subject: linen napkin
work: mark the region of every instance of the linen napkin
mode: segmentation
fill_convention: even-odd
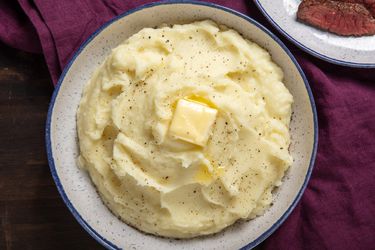
[[[375,245],[375,69],[354,69],[329,64],[306,54],[284,39],[283,40],[294,54],[305,72],[314,93],[319,119],[319,145],[317,157],[311,180],[301,200],[292,213],[279,229],[266,240],[262,246],[266,249],[373,249]],[[121,0],[19,0],[17,1],[0,1],[0,40],[10,46],[23,50],[36,53],[43,53],[50,72],[53,83],[56,84],[62,70],[78,47],[101,25],[112,18],[130,9],[153,1],[145,0],[125,1]],[[211,0],[211,2],[235,9],[257,20],[269,28],[277,35],[281,37],[264,19],[252,1],[240,0]]]

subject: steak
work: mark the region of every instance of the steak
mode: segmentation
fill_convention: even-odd
[[[375,0],[303,0],[298,9],[297,16],[298,20],[324,30],[343,36],[354,36],[375,35]]]
[[[349,3],[354,3],[363,4],[370,12],[375,19],[375,0],[337,0],[337,1]]]

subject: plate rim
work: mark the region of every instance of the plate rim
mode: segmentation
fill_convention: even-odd
[[[375,68],[375,63],[359,63],[347,61],[342,60],[327,56],[312,49],[300,42],[295,38],[293,37],[287,32],[270,16],[261,3],[260,0],[253,0],[255,4],[260,11],[273,27],[291,42],[304,51],[309,54],[327,62],[338,65],[343,66],[354,68],[359,68],[370,69]]]
[[[195,0],[165,0],[161,1],[145,4],[129,10],[111,19],[102,25],[86,39],[74,53],[65,67],[58,81],[51,98],[48,110],[45,129],[45,139],[48,162],[51,174],[59,193],[65,204],[76,220],[94,239],[107,249],[122,249],[113,243],[94,230],[82,217],[71,202],[66,194],[56,170],[52,149],[51,130],[52,119],[55,102],[66,75],[76,59],[91,41],[103,30],[113,23],[126,16],[143,9],[162,5],[185,4],[189,4],[210,7],[225,11],[241,18],[254,25],[268,35],[285,51],[296,67],[302,78],[307,91],[313,115],[314,129],[314,138],[313,147],[308,169],[302,186],[293,201],[288,208],[278,220],[269,228],[254,240],[241,247],[241,249],[252,249],[267,238],[285,221],[297,204],[303,193],[311,176],[315,161],[317,152],[318,138],[318,121],[316,107],[312,92],[307,79],[302,69],[293,55],[280,39],[260,23],[248,16],[230,8],[213,3]]]

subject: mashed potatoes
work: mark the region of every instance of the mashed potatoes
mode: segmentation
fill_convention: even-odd
[[[78,112],[77,118],[80,152],[79,162],[89,173],[103,200],[110,210],[127,223],[145,232],[170,237],[185,238],[218,232],[239,219],[250,219],[262,214],[272,201],[271,190],[280,184],[285,171],[291,165],[292,159],[288,151],[290,142],[289,127],[293,98],[282,82],[283,74],[280,68],[272,62],[270,55],[256,44],[244,39],[235,31],[208,21],[202,21],[189,24],[157,28],[145,28],[117,47],[95,73],[85,88]],[[173,136],[169,131],[178,103],[181,99],[210,108],[212,125],[206,127],[209,139],[198,144]]]

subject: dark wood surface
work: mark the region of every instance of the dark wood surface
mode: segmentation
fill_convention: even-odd
[[[0,249],[104,249],[81,228],[65,206],[57,191],[50,173],[46,157],[44,138],[45,121],[50,98],[53,88],[45,62],[42,56],[18,51],[0,43],[0,221],[1,225],[0,232]]]

